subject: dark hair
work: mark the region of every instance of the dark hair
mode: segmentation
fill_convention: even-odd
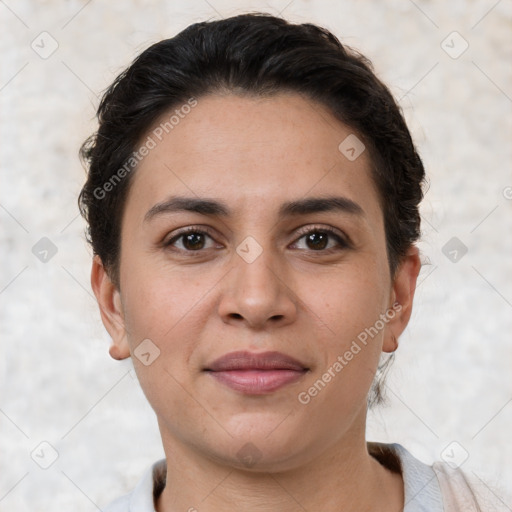
[[[352,129],[370,151],[373,178],[378,190],[383,213],[390,270],[392,275],[410,246],[419,238],[420,230],[419,204],[423,196],[424,169],[399,108],[386,86],[373,73],[371,63],[364,56],[344,45],[328,30],[311,24],[294,24],[267,14],[253,12],[221,20],[193,24],[174,37],[156,43],[139,55],[105,92],[98,109],[99,129],[81,146],[80,155],[89,165],[88,177],[79,197],[80,211],[88,223],[88,238],[95,254],[99,255],[113,281],[119,286],[118,276],[121,220],[131,176],[136,166],[136,146],[160,117],[175,107],[190,104],[206,94],[224,92],[256,96],[268,96],[287,91],[301,94],[326,106],[334,116]]]

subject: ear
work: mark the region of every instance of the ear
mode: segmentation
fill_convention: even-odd
[[[121,360],[130,357],[129,345],[127,340],[125,324],[122,309],[120,294],[118,289],[113,283],[108,275],[100,258],[96,255],[94,257],[91,272],[91,285],[99,306],[102,322],[112,338],[112,343],[109,350],[111,357],[117,360]]]
[[[386,315],[390,320],[387,322],[382,351],[387,352],[392,352],[396,350],[398,346],[398,337],[402,334],[406,327],[411,316],[414,296],[416,288],[417,279],[421,266],[419,251],[418,247],[412,246],[407,252],[396,272],[392,285],[392,290],[390,298],[390,303]]]

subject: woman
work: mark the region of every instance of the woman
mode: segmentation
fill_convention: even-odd
[[[91,280],[104,324],[113,339],[109,354],[116,359],[132,357],[142,389],[157,416],[166,458],[156,463],[131,494],[113,502],[108,511],[323,510],[436,511],[480,509],[463,473],[440,462],[428,467],[399,446],[365,442],[366,407],[380,400],[379,362],[383,353],[393,353],[410,318],[420,261],[417,247],[424,169],[397,104],[364,57],[341,44],[330,32],[311,24],[295,25],[268,15],[250,14],[191,26],[173,38],[159,42],[143,52],[106,92],[98,109],[99,130],[81,149],[90,171],[80,197],[81,211],[88,222],[94,257]]]

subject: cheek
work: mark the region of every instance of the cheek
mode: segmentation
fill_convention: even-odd
[[[149,256],[140,251],[126,252],[123,262],[121,277],[121,287],[123,299],[123,310],[125,314],[125,321],[130,332],[133,344],[142,336],[159,339],[168,334],[170,341],[180,322],[188,322],[195,309],[201,307],[201,299],[209,283],[208,276],[192,277],[193,270],[189,267],[181,268],[164,260]]]
[[[150,339],[159,358],[159,362],[164,361],[169,370],[175,373],[178,361],[187,360],[193,348],[190,343],[197,335],[199,327],[196,316],[201,309],[201,290],[192,283],[183,280],[176,276],[171,280],[165,270],[143,268],[139,270],[126,266],[125,280],[121,283],[124,318],[133,361],[140,379],[153,378],[156,366],[150,368],[138,357],[144,340]]]
[[[324,325],[326,333],[330,334],[333,343],[342,343],[341,347],[352,339],[356,338],[360,332],[374,325],[380,314],[385,312],[387,306],[390,290],[390,285],[385,273],[379,268],[370,264],[357,266],[351,265],[334,272],[315,277],[305,276],[299,288],[298,295],[312,315],[317,317],[319,325]]]

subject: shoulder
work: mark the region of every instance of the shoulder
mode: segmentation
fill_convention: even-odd
[[[377,452],[376,458],[386,465],[384,461],[386,456],[394,455],[399,464],[404,482],[405,505],[404,512],[460,512],[504,511],[509,509],[504,506],[503,493],[494,491],[482,480],[458,467],[453,467],[445,462],[437,461],[430,465],[424,463],[412,455],[409,451],[399,444],[369,443],[370,452]]]
[[[165,485],[166,469],[166,460],[162,459],[151,466],[143,475],[132,492],[116,499],[105,508],[102,508],[103,512],[155,512],[154,499],[161,491]]]
[[[461,510],[469,512],[487,512],[510,511],[509,505],[512,504],[512,496],[506,496],[505,490],[487,482],[480,478],[476,473],[452,467],[451,465],[444,462],[435,462],[432,467],[436,474],[441,490],[444,504],[446,512],[457,511]]]

